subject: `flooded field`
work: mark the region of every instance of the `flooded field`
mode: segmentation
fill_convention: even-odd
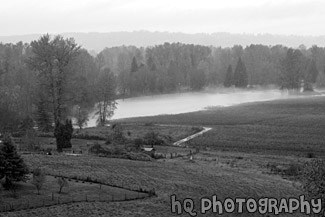
[[[214,91],[208,92],[199,92],[181,93],[157,95],[151,96],[137,97],[117,100],[118,104],[112,119],[117,119],[135,117],[151,116],[165,114],[175,114],[184,113],[202,110],[215,106],[230,106],[243,103],[263,101],[268,101],[278,99],[283,99],[297,97],[297,95],[290,95],[287,91],[273,90],[234,90],[225,92],[223,91],[218,92]],[[95,112],[90,114],[88,125],[90,127],[96,125],[96,118]]]

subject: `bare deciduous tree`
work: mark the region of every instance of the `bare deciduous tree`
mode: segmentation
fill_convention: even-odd
[[[40,190],[41,190],[46,180],[46,178],[45,174],[43,170],[39,168],[35,168],[37,169],[34,169],[33,174],[33,178],[32,183],[36,188],[38,192],[38,196],[40,194]]]
[[[58,181],[59,188],[59,192],[57,193],[61,194],[63,188],[69,186],[68,181],[62,177],[59,177],[57,183]]]
[[[66,118],[63,113],[65,112],[66,106],[66,91],[68,83],[68,78],[71,73],[71,63],[76,58],[81,48],[75,43],[74,39],[65,39],[59,35],[51,39],[50,35],[47,34],[42,36],[39,40],[31,42],[32,52],[33,54],[28,63],[32,69],[37,71],[40,85],[40,89],[46,92],[54,119],[54,124],[56,125]]]

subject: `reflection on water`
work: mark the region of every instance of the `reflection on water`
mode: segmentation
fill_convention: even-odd
[[[184,113],[202,110],[208,107],[215,106],[229,106],[249,102],[267,101],[271,100],[287,98],[297,96],[289,95],[287,92],[278,90],[253,90],[249,91],[236,91],[225,93],[208,92],[182,93],[158,95],[152,96],[138,97],[122,100],[118,100],[117,108],[112,119],[116,119],[133,117],[150,116],[164,114],[173,114]],[[88,127],[95,126],[96,122],[96,117],[93,112],[88,123]]]

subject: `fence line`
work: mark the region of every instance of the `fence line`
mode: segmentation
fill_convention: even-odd
[[[128,196],[124,192],[124,197],[116,199],[114,194],[110,195],[104,195],[99,192],[98,197],[90,197],[87,193],[83,199],[74,198],[72,194],[70,198],[61,198],[60,200],[60,195],[57,196],[57,199],[54,195],[53,191],[50,196],[35,205],[35,202],[32,206],[29,201],[30,200],[26,200],[24,204],[24,202],[16,204],[14,203],[8,203],[0,205],[0,212],[10,212],[24,210],[53,206],[57,205],[84,202],[118,202],[135,200],[142,199],[154,196],[158,196],[157,195],[154,189],[150,190],[146,190],[142,188],[134,189],[118,186],[113,185],[111,184],[103,183],[97,180],[93,180],[89,177],[86,179],[81,179],[73,178],[61,175],[45,174],[51,176],[64,178],[69,180],[73,180],[77,182],[86,182],[91,183],[98,184],[101,190],[102,185],[111,187],[118,188],[134,192],[137,192],[136,196]]]
[[[114,194],[110,195],[97,194],[99,195],[95,196],[95,195],[91,196],[87,194],[83,197],[84,198],[80,197],[76,198],[72,194],[71,197],[66,197],[62,198],[59,194],[57,197],[53,196],[53,192],[52,191],[52,195],[44,199],[43,199],[36,204],[35,203],[31,205],[30,201],[28,199],[24,202],[15,204],[16,203],[8,203],[0,205],[0,213],[3,212],[10,212],[17,211],[34,209],[39,208],[48,207],[65,204],[70,204],[84,202],[119,202],[136,200],[143,199],[154,196],[155,195],[140,195],[139,193],[133,196],[131,195],[124,194],[124,197],[120,198],[115,198]]]
[[[90,183],[99,184],[101,189],[101,185],[112,187],[135,192],[145,193],[151,195],[156,195],[156,193],[154,189],[149,190],[141,187],[135,188],[127,187],[122,185],[122,186],[117,185],[108,183],[102,182],[96,179],[95,180],[88,176],[86,177],[88,178],[76,177],[71,177],[63,175],[59,172],[59,175],[52,174],[50,173],[46,173],[46,175],[51,176],[63,178],[70,180],[74,180],[77,181]]]

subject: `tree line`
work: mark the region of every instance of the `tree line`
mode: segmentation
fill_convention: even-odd
[[[255,45],[243,47],[239,45],[227,48],[176,43],[169,43],[143,48],[132,46],[126,46],[106,48],[95,56],[90,55],[88,51],[79,46],[72,38],[66,39],[59,35],[52,37],[44,34],[41,38],[30,43],[0,44],[0,130],[9,129],[16,129],[27,117],[37,123],[38,128],[43,131],[54,131],[56,126],[66,125],[66,119],[74,117],[80,127],[84,126],[89,111],[96,105],[99,125],[105,124],[116,108],[116,99],[141,95],[168,93],[181,91],[198,90],[211,86],[219,86],[244,88],[259,85],[275,85],[281,88],[298,89],[303,85],[306,90],[312,90],[314,84],[321,86],[325,84],[325,48],[314,46],[308,49],[304,46],[294,49],[279,45],[275,46]]]

